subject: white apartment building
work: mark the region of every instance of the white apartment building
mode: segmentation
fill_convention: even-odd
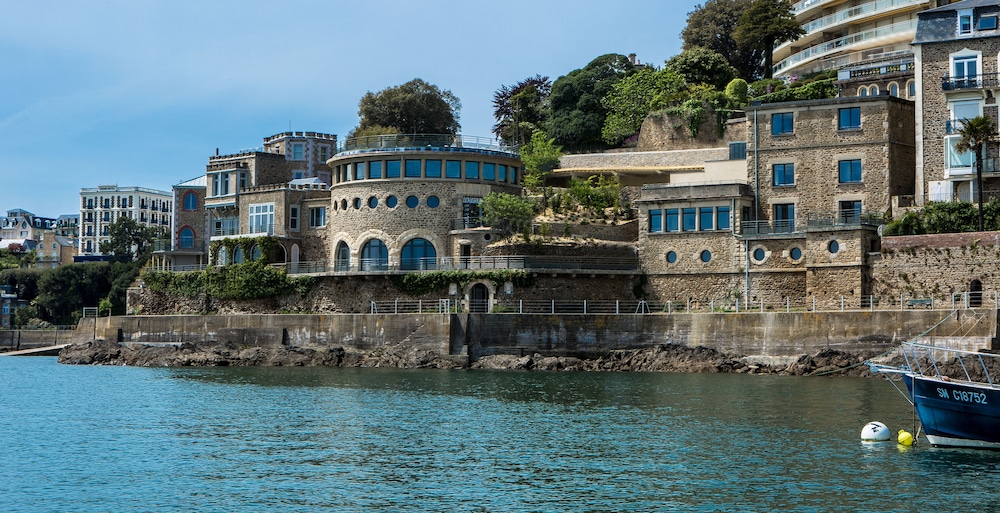
[[[109,241],[108,227],[119,218],[127,216],[146,226],[159,227],[169,231],[173,208],[172,196],[170,192],[134,186],[121,187],[117,185],[100,185],[95,188],[82,188],[80,194],[81,200],[78,254],[82,256],[101,255],[101,243]]]

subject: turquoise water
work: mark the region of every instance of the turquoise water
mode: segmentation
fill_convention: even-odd
[[[84,512],[151,511],[449,511],[472,512],[645,511],[987,511],[999,510],[1000,453],[861,443],[858,436],[864,423],[878,419],[894,430],[912,426],[911,410],[890,384],[877,379],[638,373],[541,373],[419,370],[282,368],[165,369],[61,366],[52,358],[0,358],[0,511]]]

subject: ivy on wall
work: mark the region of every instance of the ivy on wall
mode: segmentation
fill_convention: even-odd
[[[253,247],[257,246],[260,251],[260,255],[259,260],[267,261],[273,250],[279,243],[276,238],[267,236],[259,236],[261,237],[243,238],[225,238],[221,240],[212,241],[210,244],[210,255],[217,259],[219,248],[225,248],[228,255],[233,256],[237,248],[241,249],[243,254],[247,256],[248,260],[252,252]]]
[[[307,276],[291,277],[282,269],[271,267],[261,260],[219,267],[210,267],[202,272],[179,273],[156,271],[146,271],[142,277],[146,285],[155,292],[174,294],[189,298],[194,298],[203,293],[218,299],[256,299],[281,296],[295,292],[301,296],[309,292],[315,283],[315,278]]]
[[[391,276],[391,281],[397,290],[403,293],[411,295],[421,295],[437,291],[446,291],[450,284],[454,283],[463,288],[471,282],[479,280],[490,280],[497,289],[508,281],[519,287],[525,287],[533,284],[533,278],[527,271],[515,269],[503,269],[501,270],[477,270],[473,271],[463,270],[435,271],[407,274],[400,276]]]

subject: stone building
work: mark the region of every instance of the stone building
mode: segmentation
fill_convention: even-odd
[[[991,117],[996,124],[998,116],[996,95],[1000,90],[1000,62],[1000,28],[998,22],[1000,7],[996,1],[966,0],[920,13],[914,44],[919,92],[916,104],[917,147],[916,196],[919,204],[929,201],[972,201],[975,197],[975,157],[969,152],[958,152],[954,148],[963,120],[982,115]],[[1000,195],[1000,170],[997,165],[998,149],[995,143],[989,143],[984,163],[984,194]]]
[[[72,237],[60,236],[56,230],[50,230],[42,233],[37,245],[35,248],[36,256],[35,267],[42,268],[53,268],[63,265],[73,263],[74,257],[77,253],[78,240]]]
[[[96,188],[81,188],[80,233],[78,255],[83,256],[102,255],[100,245],[109,241],[109,226],[121,217],[128,217],[145,226],[160,228],[165,231],[169,228],[172,215],[173,203],[171,194],[165,191],[133,186],[101,185]]]
[[[411,270],[440,268],[482,253],[483,248],[494,239],[495,233],[480,220],[480,202],[491,192],[520,193],[521,161],[516,153],[487,139],[457,135],[389,135],[348,140],[342,149],[328,163],[334,175],[326,229],[329,247],[333,248],[335,268],[339,270]]]
[[[207,243],[209,236],[208,213],[205,207],[206,189],[207,178],[203,175],[177,184],[172,187],[172,201],[175,206],[171,220],[169,238],[155,241],[151,264],[153,268],[174,270],[197,269],[207,263]]]

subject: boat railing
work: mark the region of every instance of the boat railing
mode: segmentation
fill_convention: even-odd
[[[1000,355],[913,342],[908,342],[901,345],[902,354],[911,374],[944,381],[963,381],[968,383],[984,385],[996,388],[998,386],[992,374],[991,369],[995,372],[1000,368]]]

